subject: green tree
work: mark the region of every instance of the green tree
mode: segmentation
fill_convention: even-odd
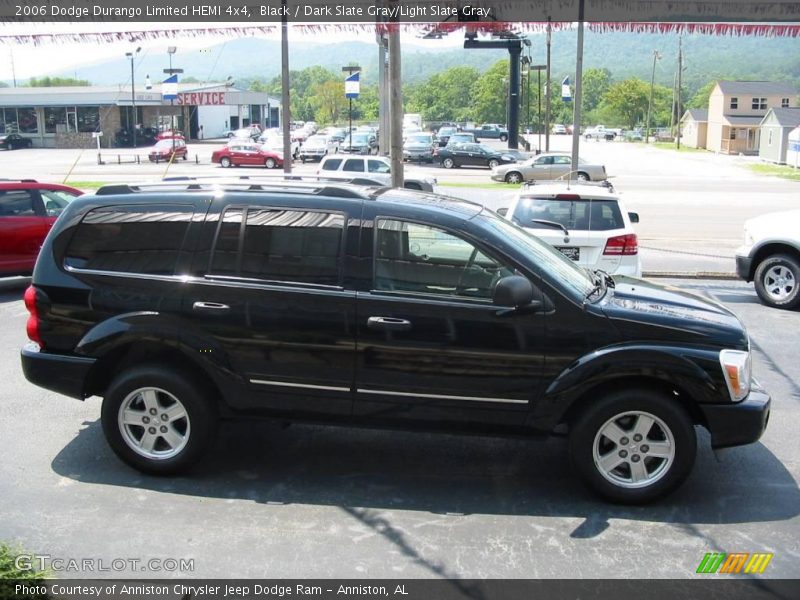
[[[497,62],[493,65],[476,80],[472,87],[472,117],[479,122],[490,122],[505,123],[506,119],[508,87],[509,60],[505,59]]]
[[[708,108],[710,95],[713,89],[716,85],[716,81],[710,81],[700,88],[690,100],[687,104],[687,108]]]
[[[366,121],[373,121],[378,119],[379,113],[379,106],[378,85],[366,85],[362,83],[359,97],[353,103],[353,114],[355,120]]]
[[[405,94],[408,99],[407,106],[407,111],[422,113],[423,119],[436,121],[453,120],[468,120],[472,114],[471,91],[481,75],[473,67],[463,67],[457,66],[433,75],[424,82],[416,85],[408,86]]]
[[[82,87],[91,86],[90,82],[86,80],[68,77],[54,77],[47,76],[40,78],[30,78],[28,85],[28,87]]]
[[[330,79],[319,85],[315,86],[316,92],[309,100],[309,106],[313,107],[315,119],[320,125],[326,125],[338,122],[347,117],[348,107],[348,103],[345,97],[343,80]]]
[[[611,73],[608,69],[602,68],[591,68],[584,71],[582,79],[582,105],[583,111],[587,113],[598,107],[603,97],[611,86]]]
[[[632,128],[642,121],[647,111],[649,100],[650,84],[638,78],[630,78],[623,81],[612,84],[603,97],[602,101],[604,108],[617,117],[624,126]]]

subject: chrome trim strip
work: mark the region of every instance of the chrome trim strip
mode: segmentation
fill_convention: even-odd
[[[435,399],[457,400],[483,402],[507,403],[522,404],[528,404],[529,400],[519,399],[497,398],[478,397],[436,394],[414,393],[383,390],[363,389],[359,387],[356,391],[360,393],[397,396],[426,398]]]
[[[329,386],[320,385],[304,384],[285,382],[267,380],[249,379],[250,383],[265,385],[299,388],[324,390],[346,392],[350,392],[351,388],[347,387]]]
[[[185,282],[192,278],[188,276],[170,275],[147,274],[122,271],[113,271],[93,269],[85,269],[64,264],[64,268],[67,272],[80,274],[109,276],[118,277],[139,279],[165,281],[170,281]]]

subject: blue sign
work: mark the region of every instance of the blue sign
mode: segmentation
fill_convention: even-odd
[[[572,98],[569,79],[567,75],[562,82],[562,101],[567,102],[571,102]]]
[[[345,80],[345,97],[349,99],[354,99],[358,98],[360,90],[360,79],[359,81],[360,72],[355,72],[348,76]]]
[[[173,74],[162,82],[162,100],[177,100],[178,96],[178,79],[177,74]]]

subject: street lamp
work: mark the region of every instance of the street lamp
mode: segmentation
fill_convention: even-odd
[[[650,91],[646,123],[646,127],[645,144],[649,143],[651,115],[653,101],[654,87],[654,81],[656,62],[662,57],[659,51],[653,49],[653,65],[652,70]]]
[[[134,63],[135,58],[141,50],[141,46],[136,48],[135,52],[126,52],[125,56],[130,59],[131,65],[131,92],[132,112],[133,116],[132,120],[133,128],[133,147],[137,147],[137,138],[136,121],[137,121],[135,97]]]
[[[169,76],[184,73],[183,69],[173,68],[172,65],[172,57],[177,51],[177,46],[168,46],[167,51],[169,58],[169,69],[163,69],[163,72]],[[173,153],[174,155],[175,141],[175,130],[174,99],[170,97],[170,104],[171,108],[170,113],[170,125],[172,133],[173,147]]]

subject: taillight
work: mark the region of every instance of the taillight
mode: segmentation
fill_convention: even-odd
[[[624,235],[610,237],[607,241],[603,254],[606,255],[634,255],[638,254],[638,240],[636,234],[626,234]]]
[[[38,309],[36,301],[36,290],[34,286],[29,286],[24,293],[24,304],[29,313],[29,317],[26,326],[26,332],[29,339],[43,348],[43,343],[40,336],[40,325]]]

